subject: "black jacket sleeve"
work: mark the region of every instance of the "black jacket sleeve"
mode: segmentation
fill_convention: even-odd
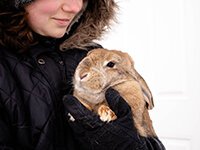
[[[8,124],[6,122],[6,118],[3,116],[4,112],[3,114],[3,109],[1,103],[0,104],[0,150],[14,150],[11,145],[12,145],[12,141],[11,143],[12,139],[11,141],[12,137],[10,131],[11,131]]]

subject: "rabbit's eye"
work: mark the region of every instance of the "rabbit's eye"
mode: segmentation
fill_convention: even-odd
[[[115,63],[111,61],[109,62],[108,62],[106,66],[112,68],[115,66]]]

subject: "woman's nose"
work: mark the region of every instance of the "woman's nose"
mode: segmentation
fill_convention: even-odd
[[[83,5],[83,0],[64,0],[63,6],[62,7],[63,11],[77,13],[80,11]]]

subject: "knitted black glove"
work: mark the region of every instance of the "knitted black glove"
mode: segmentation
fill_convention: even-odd
[[[133,124],[132,114],[130,106],[126,103],[124,99],[120,96],[118,92],[110,88],[106,92],[106,98],[108,103],[110,107],[115,113],[117,115],[117,119],[108,123],[102,122],[97,115],[92,112],[85,107],[74,97],[70,95],[66,95],[63,100],[66,111],[66,116],[68,116],[68,121],[74,133],[75,138],[76,138],[80,145],[80,149],[91,150],[105,150],[103,149],[110,150],[148,150],[149,146],[153,148],[150,143],[146,143],[150,140],[145,141],[147,138],[139,136],[137,131]]]

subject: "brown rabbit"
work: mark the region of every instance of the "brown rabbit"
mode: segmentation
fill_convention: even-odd
[[[105,99],[105,91],[110,87],[118,91],[121,95],[131,107],[133,114],[133,118],[137,129],[140,135],[145,136],[157,136],[153,128],[152,123],[147,109],[152,109],[154,105],[152,95],[145,81],[134,68],[134,63],[130,56],[126,53],[120,51],[114,50],[108,50],[100,48],[99,49],[95,49],[89,52],[85,58],[80,62],[76,69],[73,82],[74,82],[74,96],[84,105],[89,109],[97,113],[102,121],[108,121],[114,120],[118,117],[114,113],[108,106]]]

